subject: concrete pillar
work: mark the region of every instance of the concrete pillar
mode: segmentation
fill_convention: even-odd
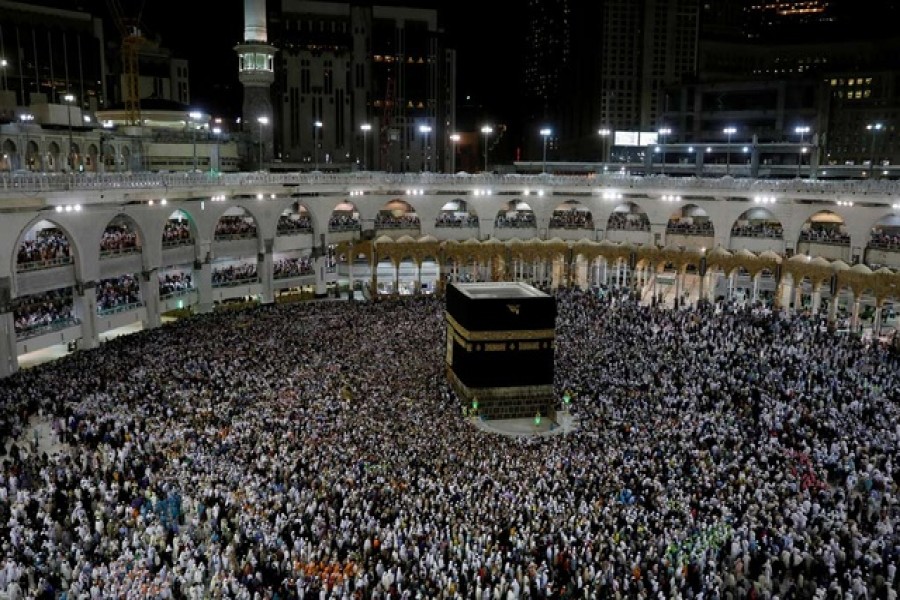
[[[836,292],[831,296],[828,312],[828,322],[833,323],[836,321],[840,294],[840,290],[836,290]]]
[[[90,349],[98,347],[96,283],[92,281],[79,284],[76,287],[74,299],[74,311],[76,316],[81,322],[82,338],[80,344],[80,349]]]
[[[270,304],[274,303],[274,287],[273,283],[274,273],[273,257],[274,239],[270,238],[264,240],[264,252],[258,254],[257,259],[257,275],[261,284],[261,304]]]
[[[860,301],[855,293],[852,298],[853,304],[852,303],[851,324],[851,331],[856,333],[858,328],[859,323]]]
[[[758,271],[752,278],[752,303],[754,304],[758,302],[759,296],[759,284],[761,275]]]
[[[794,294],[794,287],[793,276],[790,283],[789,283],[783,279],[782,286],[782,293],[781,304],[784,309],[789,313],[791,312],[791,304]]]
[[[704,157],[704,147],[695,147],[695,176],[700,177],[703,175]]]
[[[0,312],[0,378],[11,375],[18,370],[17,347],[17,341],[14,320],[14,314],[10,308],[4,307],[4,312]]]
[[[873,335],[877,336],[880,335],[881,331],[883,315],[883,300],[876,300],[876,306],[873,325]]]
[[[326,257],[320,252],[313,252],[313,266],[315,274],[315,290],[314,294],[315,298],[323,298],[327,296],[326,273]]]
[[[414,295],[420,295],[422,286],[422,263],[418,261],[416,263],[416,286],[414,291]]]
[[[680,300],[683,287],[683,282],[684,274],[680,269],[676,272],[675,283],[675,306],[680,306]]]
[[[160,307],[158,269],[152,269],[150,270],[141,272],[140,289],[141,298],[145,308],[146,318],[142,325],[144,329],[152,329],[160,326],[161,322]]]
[[[699,280],[698,285],[697,306],[705,299],[705,281],[707,277],[707,273],[700,275],[698,269],[698,278]]]
[[[352,252],[348,257],[348,299],[352,301],[354,298],[354,261],[355,257]],[[439,280],[443,282],[443,264],[439,263],[438,267],[439,269]]]
[[[802,279],[798,285],[794,286],[794,295],[793,299],[794,303],[795,311],[802,311],[802,300],[803,284]]]
[[[212,291],[212,270],[210,262],[208,260],[201,263],[195,261],[194,270],[195,286],[197,290],[198,297],[198,301],[196,309],[198,313],[203,314],[211,312],[213,308]]]
[[[601,262],[600,266],[598,267],[599,271],[600,282],[605,286],[608,284],[608,260],[610,259],[604,257]]]
[[[812,295],[812,315],[818,315],[821,305],[821,283],[819,283],[814,286],[814,289]]]

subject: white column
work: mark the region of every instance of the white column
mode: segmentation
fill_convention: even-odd
[[[785,311],[789,313],[791,312],[791,304],[794,294],[794,285],[793,276],[791,276],[791,282],[787,283],[783,276],[781,304]]]
[[[352,248],[348,256],[348,285],[349,289],[348,293],[348,297],[351,302],[354,298],[354,274],[353,272],[355,255],[354,257]],[[439,279],[443,281],[443,265],[439,264]]]
[[[851,319],[851,331],[855,333],[857,330],[859,323],[860,301],[856,294],[854,292],[852,299],[853,301]]]
[[[261,304],[270,304],[274,303],[274,291],[273,276],[274,278],[273,254],[274,240],[271,238],[264,240],[264,252],[258,254],[257,259],[257,276],[261,285]]]
[[[196,309],[198,313],[203,314],[211,312],[213,308],[212,291],[212,273],[211,264],[207,261],[200,263],[195,261],[194,270],[194,275],[198,297],[198,301]]]
[[[876,300],[876,306],[873,325],[873,335],[880,335],[881,331],[883,314],[883,300]]]
[[[752,279],[752,301],[754,304],[758,301],[759,295],[759,285],[761,274],[761,272],[757,272]]]
[[[608,285],[608,266],[609,258],[603,257],[601,264],[601,282],[604,286]]]
[[[140,287],[141,299],[145,307],[146,319],[142,325],[144,329],[152,329],[160,326],[161,322],[158,273],[157,269],[152,269],[141,273]]]
[[[416,262],[416,287],[414,291],[414,295],[420,295],[422,286],[422,266],[421,262]]]
[[[833,324],[836,321],[840,294],[839,288],[831,297],[828,312],[828,321]]]
[[[821,303],[821,284],[816,284],[813,291],[812,298],[812,315],[818,315],[820,309]]]
[[[97,324],[97,313],[96,282],[90,281],[76,286],[74,301],[74,311],[76,316],[81,322],[82,338],[80,344],[80,349],[91,349],[97,347],[98,343]]]
[[[4,312],[0,312],[0,378],[8,376],[14,373],[18,370],[17,347],[17,340],[14,322],[14,314],[11,309],[4,307]]]
[[[680,301],[683,284],[683,280],[684,275],[680,269],[676,272],[675,283],[675,301],[673,306],[680,305]]]
[[[320,252],[313,252],[313,264],[315,275],[315,290],[314,294],[316,298],[323,298],[327,295],[326,276],[326,257]]]

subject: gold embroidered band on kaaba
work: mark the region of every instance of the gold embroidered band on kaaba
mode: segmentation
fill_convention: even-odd
[[[483,331],[470,331],[462,326],[448,313],[446,313],[446,319],[456,333],[467,342],[496,341],[544,340],[553,340],[555,337],[555,329],[523,330]]]

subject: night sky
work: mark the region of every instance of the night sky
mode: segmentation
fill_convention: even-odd
[[[190,59],[192,97],[197,108],[226,116],[240,114],[241,92],[237,77],[237,60],[233,48],[243,35],[243,0],[222,0],[212,3],[177,0],[144,0],[142,22],[148,35],[160,35],[163,46],[173,49],[176,55]],[[376,3],[439,9],[439,25],[445,30],[448,46],[457,49],[458,70],[457,74],[458,106],[473,104],[480,117],[504,118],[505,107],[513,106],[518,95],[520,41],[515,14],[500,12],[501,6],[486,10],[488,2],[473,0],[408,0],[399,2],[383,1]],[[136,11],[142,3],[134,0],[120,0],[124,11]],[[100,0],[99,14],[108,15],[105,2]]]

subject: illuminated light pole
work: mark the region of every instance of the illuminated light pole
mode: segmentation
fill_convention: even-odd
[[[319,169],[318,146],[319,140],[319,132],[323,126],[323,122],[318,120],[314,122],[314,150],[315,170],[318,171]]]
[[[803,159],[803,154],[806,149],[804,145],[805,137],[810,131],[810,126],[798,126],[794,128],[794,132],[800,135],[800,149],[798,155],[797,177],[800,178]]]
[[[29,143],[28,132],[28,123],[34,120],[34,115],[29,113],[24,113],[19,116],[22,129],[24,133],[23,158],[24,163],[23,168],[29,171],[31,170],[28,158],[28,147]]]
[[[541,128],[540,133],[543,139],[543,152],[542,169],[542,173],[546,174],[547,154],[547,143],[548,139],[552,134],[552,130],[549,128]]]
[[[458,133],[450,134],[450,139],[452,144],[451,161],[451,167],[450,171],[452,175],[456,173],[456,155],[458,148],[458,144],[461,138],[461,137]]]
[[[661,149],[662,158],[661,171],[661,175],[665,175],[666,157],[666,136],[670,135],[672,132],[671,128],[663,127],[658,130],[658,135],[662,138]]]
[[[363,158],[362,162],[363,170],[367,170],[368,161],[367,146],[367,142],[368,132],[371,131],[372,126],[368,123],[360,124],[360,129],[363,134]]]
[[[68,164],[69,168],[74,170],[74,148],[72,126],[72,115],[71,117],[72,106],[75,100],[75,96],[71,94],[67,94],[62,98],[67,104],[68,128],[69,145],[68,152]]]
[[[726,161],[726,171],[725,175],[728,176],[730,167],[730,150],[731,138],[733,134],[737,131],[735,127],[727,127],[722,130],[727,136]]]
[[[484,172],[487,172],[488,168],[488,136],[493,133],[493,129],[490,125],[486,125],[481,128],[481,132],[484,137]]]
[[[211,130],[215,137],[216,143],[216,169],[217,173],[221,173],[220,139],[222,131],[221,127],[215,127]]]
[[[196,127],[195,122],[200,120],[202,114],[198,111],[191,111],[188,115],[189,119],[188,124],[192,132],[192,168],[193,172],[196,172],[198,168],[197,159]]]
[[[866,129],[871,132],[870,161],[870,177],[875,176],[875,138],[876,132],[882,130],[883,124],[879,122],[875,123],[866,124]]]
[[[598,129],[598,133],[601,138],[601,159],[603,163],[605,170],[607,162],[609,162],[608,153],[607,139],[611,134],[611,129],[606,127]]]
[[[419,132],[424,135],[423,152],[423,170],[427,172],[430,170],[430,162],[427,158],[428,145],[429,135],[433,128],[429,125],[425,124],[419,126]]]
[[[259,125],[259,164],[258,166],[260,171],[263,170],[263,135],[262,131],[264,125],[269,125],[269,118],[266,116],[260,116],[256,119]]]

